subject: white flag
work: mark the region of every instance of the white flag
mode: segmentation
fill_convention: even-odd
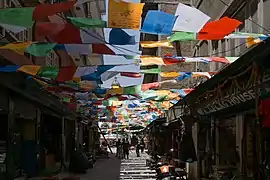
[[[177,18],[174,25],[173,30],[174,31],[192,32],[196,33],[200,31],[205,24],[209,21],[210,17],[205,14],[199,10],[193,7],[188,6],[181,3],[179,3],[179,4],[176,11],[175,16],[177,16]]]

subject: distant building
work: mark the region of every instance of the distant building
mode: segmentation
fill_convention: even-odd
[[[242,22],[242,24],[236,31],[242,32],[257,33],[264,33],[268,34],[270,26],[269,18],[269,13],[270,1],[268,0],[247,1],[243,0],[193,0],[193,6],[205,13],[213,19],[210,20],[215,20],[225,16],[231,17],[236,19]],[[231,40],[208,41],[198,41],[194,47],[194,54],[197,56],[240,56],[246,50],[245,43],[245,39],[229,39]],[[210,66],[203,66],[197,64],[197,68],[203,71],[217,71],[224,67],[224,64],[218,63],[210,63]]]

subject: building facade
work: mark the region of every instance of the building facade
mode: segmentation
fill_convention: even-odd
[[[189,166],[191,175],[196,179],[213,175],[217,175],[221,168],[225,169],[229,167],[228,165],[234,164],[237,168],[238,173],[237,177],[244,176],[245,178],[264,179],[259,172],[258,166],[263,160],[261,154],[263,146],[258,139],[262,138],[258,132],[257,125],[253,123],[258,119],[258,111],[255,99],[260,95],[252,90],[240,88],[250,85],[245,77],[253,73],[247,69],[248,65],[241,67],[242,71],[236,68],[242,66],[239,60],[235,64],[227,65],[216,63],[210,63],[210,65],[205,65],[197,63],[194,68],[201,71],[220,71],[219,77],[214,77],[207,82],[200,85],[189,95],[185,99],[185,103],[182,102],[169,110],[168,119],[171,120],[183,115],[187,114],[197,118],[197,122],[192,126],[193,138],[197,148],[197,153],[199,161]],[[212,18],[211,20],[216,20],[224,16],[234,18],[242,22],[236,32],[260,33],[269,34],[268,10],[270,4],[270,0],[193,0],[193,6],[204,12]],[[230,40],[206,41],[199,41],[194,44],[194,55],[199,56],[240,57],[240,59],[249,59],[249,63],[260,60],[257,58],[267,56],[263,50],[262,45],[257,48],[259,50],[247,49],[245,39],[228,39]],[[229,79],[229,72],[234,72],[234,76]],[[210,108],[203,112],[198,109],[203,109],[208,106]],[[241,86],[234,87],[235,82],[239,82]],[[246,93],[247,97],[242,97],[240,92]],[[228,105],[223,104],[227,97]],[[217,106],[214,104],[218,102],[222,103]],[[220,77],[220,81],[214,81]],[[262,75],[263,79],[268,76]],[[263,47],[266,49],[267,45]],[[231,85],[228,84],[233,81]]]

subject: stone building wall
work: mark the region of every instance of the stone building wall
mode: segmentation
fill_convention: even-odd
[[[195,70],[195,66],[193,62],[188,64],[184,64],[170,65],[161,67],[162,71],[166,72],[167,71],[186,72],[190,72]],[[162,89],[171,88],[177,89],[188,88],[192,87],[193,84],[190,78],[182,81],[175,84],[176,83],[166,83],[162,84]],[[194,42],[192,41],[188,41],[190,42],[182,42],[180,43],[182,56],[186,57],[190,57],[193,56],[194,49],[193,51]],[[159,5],[160,11],[162,11],[171,14],[175,14],[176,8],[177,8],[177,4],[161,4]],[[161,56],[166,54],[170,54],[177,55],[176,48],[161,48],[157,51],[160,52]],[[166,36],[160,36],[160,40],[163,40],[167,38]],[[161,81],[168,80],[171,78],[160,78]],[[183,0],[176,0],[176,1],[184,3],[183,2]],[[188,1],[184,1],[185,3]]]

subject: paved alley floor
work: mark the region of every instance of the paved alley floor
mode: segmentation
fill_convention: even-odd
[[[89,169],[86,174],[82,175],[80,175],[80,180],[118,180],[120,175],[120,167],[121,161],[118,159],[112,156],[111,157],[110,159],[98,159],[96,163],[95,164],[93,169]]]
[[[137,157],[135,152],[133,151],[132,151],[128,160],[126,159],[125,159],[121,161],[121,165],[120,180],[136,180],[140,179],[147,180],[155,180],[156,178],[155,179],[156,174],[155,171],[149,169],[146,165],[146,160],[148,157],[149,156],[145,153],[141,154],[141,156],[139,157]]]
[[[150,170],[146,165],[146,160],[149,156],[145,153],[141,154],[141,157],[137,157],[135,151],[131,151],[129,159],[126,159],[120,160],[115,157],[115,153],[114,155],[110,155],[110,159],[98,159],[96,163],[95,164],[93,169],[89,169],[86,174],[80,175],[73,175],[76,177],[80,177],[80,180],[155,180],[156,178],[155,179],[156,174],[154,170]],[[67,177],[71,175],[66,174],[66,175],[62,174],[61,177]]]

